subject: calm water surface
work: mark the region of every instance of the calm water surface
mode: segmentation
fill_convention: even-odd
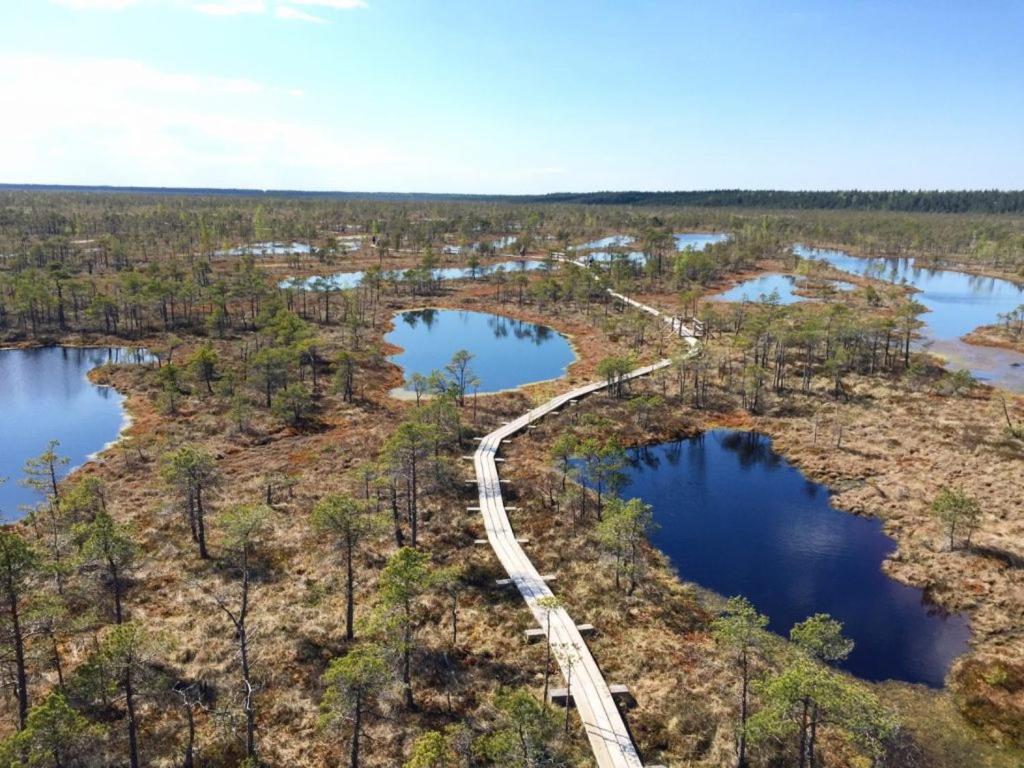
[[[518,235],[507,235],[490,242],[492,247],[499,250],[505,249],[511,247],[518,239]]]
[[[615,234],[575,246],[577,250],[626,247],[634,243],[634,238],[629,235]]]
[[[676,242],[677,251],[691,250],[702,251],[709,245],[725,241],[729,239],[729,235],[724,233],[678,233],[673,236]]]
[[[1006,280],[973,275],[950,270],[918,267],[913,259],[858,258],[840,250],[807,248],[799,245],[793,249],[801,257],[821,259],[841,270],[898,284],[905,283],[919,289],[914,298],[930,310],[920,317],[926,324],[923,333],[932,350],[948,359],[954,368],[968,368],[977,378],[1017,391],[1024,391],[1024,355],[1012,351],[967,344],[959,339],[979,326],[997,323],[999,314],[1009,312],[1024,303],[1024,289]]]
[[[7,520],[20,516],[19,505],[38,503],[39,497],[34,492],[19,485],[25,461],[43,452],[52,438],[60,440],[58,453],[71,459],[64,473],[81,464],[116,438],[124,423],[123,396],[112,388],[94,385],[85,378],[88,371],[109,362],[137,362],[145,359],[145,354],[120,348],[85,348],[48,347],[22,350],[0,350],[0,390],[4,407],[3,419],[0,423],[0,476],[8,479],[0,488],[0,513]]]
[[[846,634],[856,641],[856,648],[843,667],[868,680],[896,679],[940,686],[953,658],[966,651],[970,628],[964,615],[944,615],[926,601],[921,590],[900,584],[883,573],[880,565],[896,544],[882,532],[880,521],[838,511],[830,506],[828,488],[810,481],[772,450],[770,439],[757,433],[716,429],[700,437],[631,451],[626,485],[619,493],[625,498],[637,496],[652,505],[658,528],[651,541],[669,557],[681,576],[727,596],[743,594],[771,619],[771,629],[785,635],[793,624],[817,612],[827,612],[843,622]]]
[[[308,254],[312,251],[308,244],[296,242],[289,243],[263,242],[245,245],[215,252],[216,256],[238,256],[250,254],[257,256],[268,256],[294,254]]]
[[[474,270],[468,267],[456,267],[440,268],[432,270],[434,280],[451,280],[474,279],[489,275],[499,270],[507,273],[533,271],[546,268],[546,262],[538,260],[511,260],[479,267]],[[296,288],[304,288],[308,290],[322,290],[322,285],[335,290],[343,290],[356,288],[361,284],[365,276],[365,271],[338,272],[327,277],[313,276],[306,278],[290,278],[279,283],[281,289]],[[397,273],[401,279],[401,271]]]
[[[761,297],[771,295],[773,291],[777,292],[780,304],[787,305],[808,299],[795,293],[801,283],[800,279],[792,275],[769,273],[743,281],[730,289],[712,297],[712,300],[733,302],[750,301],[759,301]],[[835,290],[843,292],[855,290],[856,285],[843,281],[827,281]]]
[[[398,313],[394,319],[395,328],[384,338],[390,343],[402,348],[403,352],[388,358],[403,369],[403,376],[407,379],[415,373],[427,375],[436,370],[442,370],[456,352],[464,349],[475,355],[470,366],[480,380],[479,392],[493,392],[562,376],[576,357],[567,338],[548,327],[489,313],[458,310],[425,309]]]
[[[637,264],[643,264],[646,260],[646,255],[641,251],[631,251],[624,254],[601,250],[608,248],[626,248],[635,243],[635,238],[628,235],[613,235],[576,246],[576,250],[592,250],[586,256],[591,262],[607,262],[617,258],[623,258]],[[678,233],[673,235],[676,245],[676,251],[681,252],[687,250],[702,251],[709,245],[725,241],[730,237],[726,233]]]
[[[442,253],[449,255],[457,255],[467,251],[479,250],[481,242],[473,242],[468,247],[452,244],[447,244],[442,247]],[[518,239],[518,235],[507,235],[490,241],[488,245],[497,250],[501,250],[509,248]]]

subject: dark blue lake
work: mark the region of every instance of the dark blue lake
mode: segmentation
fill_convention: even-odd
[[[47,347],[21,350],[0,350],[0,391],[4,408],[0,431],[0,476],[8,479],[0,488],[0,513],[6,521],[21,516],[19,505],[38,503],[37,493],[19,485],[25,461],[42,453],[51,439],[60,440],[58,453],[69,458],[64,474],[83,463],[117,437],[125,422],[124,397],[112,388],[94,385],[85,378],[88,371],[109,362],[136,362],[145,358],[144,354],[120,348],[88,348]]]
[[[575,354],[567,338],[549,327],[489,313],[440,309],[424,309],[399,313],[394,318],[395,329],[385,336],[386,341],[404,350],[388,359],[402,368],[406,381],[415,373],[427,375],[436,370],[442,370],[456,352],[464,349],[475,355],[470,366],[480,381],[479,392],[494,392],[563,376],[569,365],[575,361]]]
[[[923,334],[931,350],[946,358],[954,368],[968,368],[977,378],[1017,391],[1024,391],[1024,355],[1012,351],[969,344],[961,341],[961,337],[980,326],[999,322],[999,315],[1010,311],[1024,303],[1024,289],[1007,280],[969,274],[952,270],[922,267],[912,258],[891,259],[855,257],[841,250],[808,248],[798,245],[793,249],[800,257],[822,259],[840,270],[898,284],[905,283],[918,289],[914,298],[929,310],[920,317],[926,324]]]
[[[830,506],[828,488],[810,481],[772,449],[770,439],[757,433],[731,430],[712,430],[703,436],[630,451],[626,485],[619,493],[624,498],[639,497],[652,506],[658,528],[651,542],[669,557],[683,579],[692,581],[726,596],[744,595],[771,619],[771,629],[785,635],[793,624],[821,611],[838,618],[857,646],[843,667],[866,680],[895,679],[941,687],[952,660],[967,650],[969,627],[964,615],[946,615],[926,601],[922,590],[901,584],[884,574],[880,564],[895,548],[895,543],[883,533],[880,521],[841,512]]]

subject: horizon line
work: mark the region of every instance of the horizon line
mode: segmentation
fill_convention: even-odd
[[[136,184],[85,184],[0,182],[0,191],[47,190],[118,192],[206,193],[258,195],[354,196],[376,197],[380,196],[525,199],[606,195],[681,195],[749,192],[791,194],[814,194],[861,193],[865,194],[904,193],[950,194],[968,193],[1023,194],[1024,189],[991,187],[961,188],[859,188],[853,187],[813,188],[725,187],[694,189],[604,189],[584,191],[575,190],[529,193],[487,192],[437,192],[406,190],[363,190],[196,186],[171,186]]]

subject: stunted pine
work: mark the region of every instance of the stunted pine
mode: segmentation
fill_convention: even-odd
[[[346,639],[351,641],[354,637],[355,585],[355,572],[354,565],[359,546],[365,538],[378,534],[386,527],[383,520],[373,509],[369,503],[343,494],[330,494],[317,502],[312,511],[311,522],[314,530],[327,536],[339,551],[343,560],[345,577],[346,610],[345,615]]]
[[[80,559],[82,569],[86,574],[94,576],[100,588],[110,593],[113,603],[115,622],[120,625],[124,620],[123,598],[136,556],[136,547],[127,528],[116,523],[106,511],[101,511],[88,523],[80,525],[76,531],[77,536],[81,542]]]
[[[267,530],[272,512],[267,506],[239,504],[228,508],[219,515],[217,522],[223,536],[224,556],[233,573],[234,584],[222,592],[214,595],[215,602],[230,621],[238,651],[241,705],[246,722],[245,737],[246,757],[251,760],[256,760],[256,685],[253,677],[250,638],[251,587],[257,549]]]
[[[419,605],[421,598],[434,582],[434,574],[430,564],[430,555],[410,547],[402,547],[390,557],[380,576],[378,584],[378,613],[379,625],[400,657],[402,686],[405,705],[409,710],[415,707],[412,684],[412,658],[415,648],[415,634],[420,622]]]
[[[628,595],[634,592],[642,574],[642,546],[647,537],[655,528],[651,506],[636,498],[625,501],[613,496],[606,506],[603,518],[597,525],[595,533],[600,542],[614,560],[615,588],[620,590],[623,577],[628,579]]]
[[[198,546],[200,557],[204,559],[209,557],[206,540],[206,529],[207,495],[219,484],[220,476],[214,457],[203,449],[187,444],[164,457],[163,477],[170,487],[176,492],[181,509],[189,525],[192,539]]]
[[[749,716],[749,693],[752,674],[752,663],[764,646],[765,634],[769,617],[760,614],[746,598],[739,596],[728,599],[724,612],[712,622],[712,632],[717,642],[731,653],[738,668],[740,677],[739,720],[737,731],[737,768],[745,768],[747,764],[747,723]]]
[[[37,552],[20,534],[9,528],[0,528],[0,608],[6,624],[2,643],[10,652],[13,661],[19,728],[25,728],[29,705],[28,680],[26,661],[26,645],[27,633],[23,614],[32,579],[39,571],[42,564]]]
[[[948,533],[950,550],[955,549],[956,545],[956,535],[958,530],[966,530],[965,546],[969,548],[972,536],[980,521],[981,511],[979,504],[962,490],[956,489],[943,488],[933,502],[931,508],[934,515],[945,527]]]
[[[370,644],[362,644],[351,649],[345,656],[332,660],[323,676],[323,682],[326,689],[321,700],[321,726],[349,730],[349,768],[359,768],[364,722],[376,699],[390,680],[390,673],[383,648]]]

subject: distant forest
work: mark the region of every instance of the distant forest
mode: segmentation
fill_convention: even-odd
[[[903,190],[881,191],[846,190],[832,191],[728,190],[656,192],[630,191],[610,191],[586,193],[554,193],[539,195],[484,195],[388,192],[354,192],[181,188],[0,184],[0,190],[17,191],[95,192],[108,193],[286,198],[315,198],[402,202],[477,202],[548,204],[730,208],[788,210],[839,210],[985,214],[1024,213],[1024,191],[977,190],[947,191]]]
[[[657,192],[630,192],[562,193],[516,198],[531,203],[562,203],[606,205],[671,206],[737,208],[898,211],[903,212],[967,213],[1024,213],[1024,190],[1014,191],[985,190],[967,191],[913,191],[905,190],[883,191],[808,191],[738,190]]]

